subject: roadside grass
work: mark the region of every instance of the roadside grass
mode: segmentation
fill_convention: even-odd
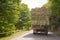
[[[19,30],[21,31],[16,32],[9,36],[0,38],[0,40],[11,40],[11,39],[22,35],[27,32],[29,31]]]

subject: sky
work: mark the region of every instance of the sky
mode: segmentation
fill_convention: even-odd
[[[41,7],[49,1],[47,0],[22,0],[22,4],[23,3],[27,4],[30,9],[38,7]]]

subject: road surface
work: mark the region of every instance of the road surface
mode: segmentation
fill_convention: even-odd
[[[53,32],[48,32],[48,33],[47,37],[46,35],[38,34],[34,35],[31,30],[30,32],[29,30],[29,32],[21,36],[15,37],[17,38],[13,38],[10,40],[60,40],[60,36],[58,36],[52,33]]]

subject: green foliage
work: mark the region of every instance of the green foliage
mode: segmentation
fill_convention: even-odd
[[[58,29],[60,26],[60,0],[48,0],[50,1],[46,4],[44,6],[48,8],[51,8],[51,12],[50,23],[53,28],[54,29]]]
[[[18,23],[16,25],[18,29],[24,29],[22,28],[26,29],[30,29],[29,28],[31,24],[30,18],[30,14],[29,9],[27,5],[22,3],[20,6],[20,13]]]
[[[46,8],[50,8],[51,6],[51,1],[49,0],[47,1],[49,2],[44,5]]]
[[[16,29],[14,24],[16,23],[18,19],[19,10],[19,6],[18,3],[19,5],[19,0],[0,0],[0,33],[5,32],[7,32],[12,31]]]
[[[51,12],[50,23],[53,28],[54,29],[58,29],[60,26],[60,0],[49,0],[49,2],[45,5],[44,6],[48,8],[51,8]]]
[[[52,14],[51,15],[53,22],[52,21],[53,25],[55,25],[56,29],[59,25],[60,27],[60,0],[51,0],[52,4],[51,5]]]

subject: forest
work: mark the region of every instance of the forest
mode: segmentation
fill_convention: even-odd
[[[21,0],[0,0],[0,36],[7,36],[13,34],[11,33],[17,30],[20,30],[25,28],[25,30],[29,30],[29,27],[31,26],[31,22],[30,18],[31,20],[30,15],[30,11],[27,5],[23,3],[21,3]]]
[[[51,12],[50,20],[51,30],[55,33],[60,35],[60,0],[49,0],[47,4],[43,5],[47,8],[50,8]]]

